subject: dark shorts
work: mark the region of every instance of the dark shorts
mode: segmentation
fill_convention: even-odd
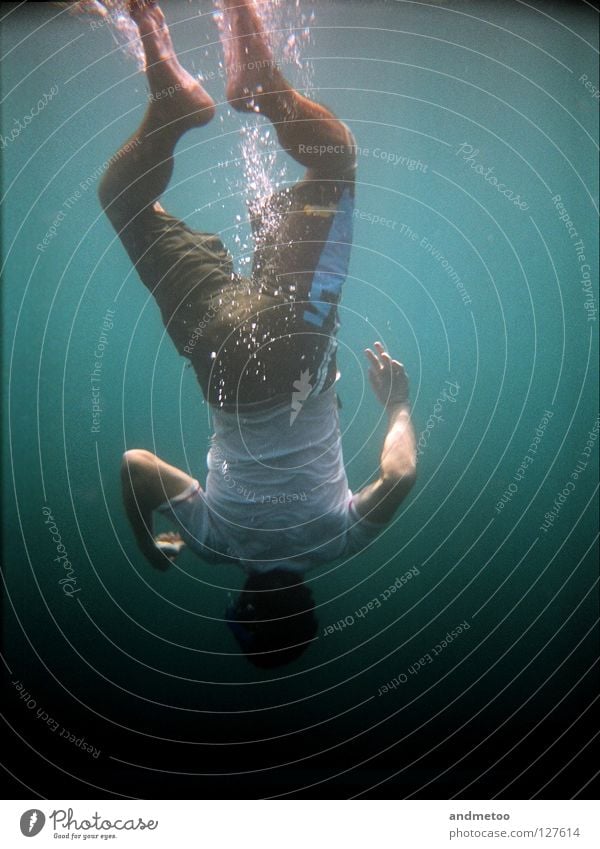
[[[145,286],[151,291],[160,309],[164,324],[179,353],[191,361],[207,401],[231,410],[245,405],[275,405],[289,399],[299,379],[310,395],[330,388],[336,377],[336,334],[338,326],[337,307],[347,272],[352,240],[354,181],[353,173],[340,179],[303,181],[250,206],[255,249],[251,279],[235,274],[231,256],[217,235],[191,230],[184,222],[166,213],[147,208],[118,233]]]

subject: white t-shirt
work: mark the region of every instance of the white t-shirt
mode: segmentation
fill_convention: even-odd
[[[385,526],[360,519],[355,510],[344,467],[336,395],[333,387],[326,392],[309,398],[295,411],[291,404],[253,413],[229,413],[213,408],[214,435],[208,457],[208,473],[204,492],[197,482],[158,510],[169,517],[189,547],[208,562],[235,561],[248,571],[267,571],[278,567],[303,573],[314,566],[361,551]]]

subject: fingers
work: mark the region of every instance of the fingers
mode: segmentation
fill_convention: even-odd
[[[381,342],[378,341],[373,344],[385,366],[395,364],[399,365],[398,361],[392,359],[390,355],[386,352],[384,347]]]
[[[381,343],[376,341],[374,344],[377,354],[367,347],[365,353],[372,367],[376,370],[382,370],[391,358],[389,356],[385,351]]]
[[[154,537],[155,544],[160,547],[161,544],[168,544],[172,542],[171,537],[169,533],[162,533]]]
[[[170,531],[171,532],[165,532],[160,534],[155,537],[155,541],[157,542],[180,543],[184,543],[181,537],[178,533]]]
[[[378,358],[370,348],[365,349],[365,353],[371,365],[374,369],[378,369],[380,366]]]
[[[158,553],[160,553],[153,565],[160,569],[164,569],[168,568],[168,564],[173,564],[185,545],[185,543],[177,532],[166,532],[160,534],[155,537],[155,545]]]
[[[374,343],[374,347],[377,353],[374,353],[370,348],[365,349],[365,353],[372,367],[377,371],[382,371],[388,368],[396,372],[404,368],[403,364],[391,357],[385,350],[383,345],[378,341]]]

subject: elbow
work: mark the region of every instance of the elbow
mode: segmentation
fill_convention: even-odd
[[[400,488],[405,495],[412,490],[417,480],[417,471],[416,464],[408,463],[389,471],[384,475],[383,480],[384,486],[390,491]]]

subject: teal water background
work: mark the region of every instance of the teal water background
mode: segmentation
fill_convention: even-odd
[[[592,700],[595,661],[597,500],[597,99],[596,36],[593,12],[585,4],[333,2],[319,4],[304,55],[313,62],[313,96],[332,107],[354,132],[359,149],[355,244],[340,315],[341,416],[350,486],[356,490],[374,477],[385,423],[367,384],[363,349],[378,338],[407,366],[411,381],[415,428],[422,441],[418,485],[393,523],[367,552],[309,575],[321,624],[318,640],[298,663],[275,673],[260,673],[245,662],[221,620],[228,598],[243,582],[237,569],[205,565],[187,552],[168,574],[153,573],[136,550],[120,503],[119,462],[124,449],[144,446],[203,480],[210,430],[207,410],[190,368],[178,357],[149,298],[99,207],[95,187],[108,159],[135,128],[145,106],[146,84],[131,58],[116,46],[109,29],[64,14],[49,4],[3,5],[2,38],[4,473],[5,552],[4,643],[10,681],[21,681],[40,709],[102,750],[97,759],[63,743],[8,686],[13,725],[54,767],[23,746],[21,758],[39,765],[39,791],[58,780],[73,794],[163,795],[166,770],[184,796],[211,772],[234,772],[244,795],[296,792],[318,780],[342,795],[370,790],[382,779],[391,795],[445,793],[450,772],[456,793],[475,781],[480,792],[501,792],[516,775],[510,748],[526,737],[532,786],[552,793],[554,773],[543,766],[548,744],[586,712]],[[206,86],[221,106],[219,120],[183,138],[164,206],[196,228],[218,231],[243,266],[247,240],[239,117],[222,106],[224,82],[219,75]],[[185,67],[207,74],[218,67],[222,49],[207,4],[172,2],[165,9]],[[73,568],[69,584],[46,526],[44,508],[50,510]],[[397,592],[361,618],[355,613],[411,569],[418,573]],[[517,207],[470,165],[474,160],[509,187],[527,208]],[[93,422],[91,380],[99,342],[101,415]],[[58,91],[14,139],[10,132],[54,85]],[[547,410],[551,414],[521,479],[518,471]],[[469,626],[436,655],[431,650],[464,621]],[[577,753],[583,744],[567,737],[554,751]],[[555,199],[558,194],[578,235],[572,238]],[[227,780],[211,779],[210,792],[222,797]],[[404,674],[407,681],[381,695],[381,686]],[[544,530],[545,515],[554,508],[557,516]],[[290,162],[288,180],[301,175]]]

